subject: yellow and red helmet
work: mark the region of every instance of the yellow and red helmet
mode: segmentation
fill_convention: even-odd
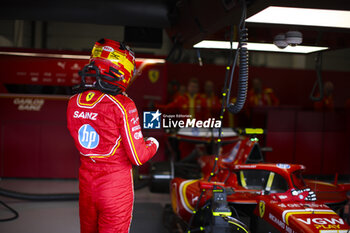
[[[78,73],[82,76],[82,82],[78,88],[81,92],[85,89],[98,89],[106,93],[115,95],[126,90],[134,74],[135,68],[135,58],[134,54],[127,46],[122,43],[108,39],[102,39],[96,42],[92,50],[89,64],[83,68],[84,69]],[[96,78],[96,82],[92,85],[86,84],[85,79],[88,76]]]
[[[106,76],[112,78],[112,79],[103,80],[113,85],[119,86],[124,92],[134,74],[135,66],[135,57],[133,52],[126,46],[122,43],[115,41],[107,39],[101,39],[95,43],[91,54],[90,63],[94,62],[95,65],[100,68],[101,75]]]

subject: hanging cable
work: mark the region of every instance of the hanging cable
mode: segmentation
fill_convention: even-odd
[[[246,99],[248,88],[248,64],[249,66],[248,57],[248,52],[247,45],[248,37],[247,28],[245,27],[246,11],[246,5],[244,0],[242,16],[239,27],[239,40],[237,49],[235,54],[234,61],[232,65],[231,75],[230,80],[230,84],[228,88],[227,106],[229,111],[233,114],[239,113],[243,107]],[[237,60],[238,55],[239,53],[239,71],[238,86],[236,102],[234,103],[229,103],[230,101],[231,90],[234,72]]]
[[[226,68],[226,73],[224,87],[225,92],[223,94],[222,105],[220,117],[221,122],[221,126],[218,131],[217,147],[217,151],[215,159],[213,168],[210,174],[208,181],[210,181],[214,175],[222,142],[222,125],[223,115],[225,111],[225,99],[226,101],[226,106],[231,113],[235,114],[239,112],[242,108],[244,104],[246,97],[247,92],[248,72],[248,52],[246,47],[247,35],[247,29],[245,28],[246,8],[246,4],[245,0],[242,0],[242,13],[240,22],[239,27],[239,41],[238,46],[234,55],[234,57],[231,65],[231,59],[233,52],[232,44],[233,38],[233,28],[231,25],[230,34],[230,47],[231,53],[229,58],[229,65]],[[239,80],[238,93],[237,100],[235,105],[229,103],[234,73],[234,69],[236,65],[238,55],[238,51],[240,51],[240,59]],[[230,68],[230,64],[231,66],[231,73],[230,78],[229,85],[227,88],[227,83],[228,75]]]
[[[323,99],[324,95],[323,85],[322,72],[322,57],[323,53],[322,52],[318,52],[315,59],[315,68],[317,76],[317,78],[315,82],[309,97],[312,101],[317,102],[315,101],[320,101]],[[319,96],[316,96],[316,89],[318,85],[319,92]]]
[[[175,63],[177,63],[181,61],[183,51],[182,44],[176,40],[175,40],[173,45],[167,57],[166,56],[166,61],[171,61]]]
[[[222,103],[220,116],[221,126],[218,131],[217,148],[214,164],[208,180],[210,182],[215,172],[220,151],[221,146],[222,130],[222,125],[223,117],[226,107],[228,107],[229,111],[235,114],[239,112],[242,108],[246,99],[248,75],[248,52],[246,47],[247,35],[247,29],[245,28],[246,10],[246,4],[245,0],[242,0],[242,13],[239,26],[239,42],[236,51],[233,56],[233,49],[232,45],[233,39],[233,26],[230,27],[230,53],[226,69],[224,87],[222,95]],[[240,72],[239,79],[238,94],[236,104],[229,104],[230,98],[230,89],[231,89],[234,72],[234,68],[236,64],[239,51],[240,51]],[[199,204],[206,190],[202,190],[198,199],[192,215],[191,216],[189,223],[187,227],[187,232],[190,233],[194,218],[194,217],[198,210]],[[228,80],[231,69],[230,81],[228,86]]]

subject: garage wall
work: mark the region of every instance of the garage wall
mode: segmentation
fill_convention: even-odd
[[[279,68],[272,68],[249,66],[249,81],[255,78],[259,78],[263,81],[263,86],[272,88],[280,101],[280,105],[297,106],[309,108],[313,108],[313,103],[309,98],[310,93],[316,79],[316,72],[313,70],[293,69]],[[203,91],[203,87],[205,80],[210,80],[214,81],[216,93],[219,95],[224,82],[225,74],[225,66],[220,66],[211,64],[207,64],[202,67],[195,64],[168,64],[169,81],[173,79],[177,80],[182,84],[186,85],[189,78],[199,78],[201,91]],[[329,70],[323,70],[322,75],[324,81],[331,81],[334,85],[334,90],[335,106],[338,108],[344,108],[346,100],[350,98],[349,89],[350,91],[350,72],[341,72]],[[235,89],[238,76],[238,70],[234,79],[233,89]]]
[[[76,178],[78,173],[79,159],[79,154],[73,142],[70,137],[69,132],[66,126],[66,109],[68,97],[57,97],[44,96],[40,97],[20,96],[16,96],[0,97],[0,105],[2,109],[6,109],[0,116],[0,126],[1,134],[0,138],[1,146],[1,162],[0,177],[28,177],[51,178]]]
[[[333,175],[337,173],[350,175],[350,148],[348,143],[350,139],[350,110],[338,110],[334,112],[321,112],[305,111],[298,109],[273,109],[267,113],[267,126],[266,145],[273,148],[273,151],[266,154],[266,160],[270,162],[300,163],[306,166],[306,173],[313,174]]]

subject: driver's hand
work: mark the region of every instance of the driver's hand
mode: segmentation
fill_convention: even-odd
[[[149,137],[145,139],[146,143],[150,143],[150,142],[155,144],[157,148],[157,151],[159,147],[159,143],[155,138],[151,137]]]

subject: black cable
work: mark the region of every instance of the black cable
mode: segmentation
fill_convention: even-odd
[[[79,200],[79,193],[56,194],[34,194],[24,193],[6,189],[0,188],[0,196],[3,196],[18,199],[34,201],[64,201]],[[0,200],[0,204],[1,204],[13,213],[14,215],[13,217],[4,219],[0,219],[0,222],[9,221],[16,219],[19,215],[17,211],[12,208],[5,203],[1,201]]]
[[[175,63],[178,63],[180,60],[182,56],[183,51],[182,46],[183,45],[176,40],[175,41],[167,57],[166,56],[166,61],[171,61]]]
[[[9,221],[17,219],[19,215],[17,211],[9,206],[7,204],[0,200],[0,204],[1,204],[11,212],[15,215],[9,218],[1,219],[0,218],[0,222],[2,222]]]
[[[234,206],[230,206],[231,208],[230,207],[231,211],[233,209],[236,215],[236,218],[239,219],[240,218],[238,213],[235,207]]]
[[[241,43],[241,33],[242,29],[245,29],[245,22],[242,20],[246,17],[245,13],[246,14],[245,4],[244,4],[240,21],[238,28],[239,30],[239,39],[238,43],[234,57],[233,63],[229,65],[232,66],[230,78],[230,82],[229,86],[227,90],[228,92],[228,96],[226,104],[226,106],[229,106],[230,102],[231,89],[232,85],[233,77],[236,65]],[[233,52],[232,44],[232,40],[229,42],[231,43],[230,47],[232,52]]]
[[[220,116],[221,126],[218,131],[217,148],[217,152],[215,156],[214,164],[208,180],[210,182],[214,174],[216,168],[220,150],[221,145],[222,131],[222,126],[223,116],[226,108],[225,104],[226,102],[230,112],[235,113],[239,112],[243,106],[245,101],[247,89],[248,71],[248,55],[247,51],[246,44],[247,39],[245,26],[246,10],[246,4],[245,0],[242,0],[243,7],[242,14],[239,26],[240,30],[239,42],[238,47],[234,56],[233,62],[231,64],[231,58],[233,54],[232,42],[233,40],[233,28],[231,25],[230,32],[230,48],[231,54],[228,60],[228,65],[226,68],[224,87],[224,91],[222,95],[222,101],[221,112]],[[232,83],[234,71],[235,66],[237,61],[238,51],[241,51],[240,56],[240,62],[242,62],[240,65],[240,80],[242,74],[244,77],[243,82],[239,82],[239,91],[235,105],[232,104],[228,105],[230,98],[230,91]],[[190,219],[187,230],[187,232],[191,232],[191,228],[193,221],[195,215],[198,210],[198,207],[201,199],[204,194],[205,190],[202,190]],[[229,74],[230,68],[231,69],[230,84],[229,88],[227,85]],[[244,48],[242,51],[242,47]]]
[[[18,199],[34,201],[62,201],[79,200],[79,193],[75,193],[57,194],[32,194],[19,192],[0,188],[0,196],[3,196]]]
[[[246,13],[246,4],[245,0],[242,0],[243,6],[241,18],[239,28],[240,40],[232,64],[231,74],[230,79],[230,83],[227,89],[227,94],[225,91],[223,94],[223,100],[220,118],[221,124],[223,119],[223,114],[225,111],[225,106],[224,101],[226,97],[226,105],[231,113],[237,114],[242,108],[244,104],[246,97],[247,90],[248,72],[248,62],[247,47],[243,47],[247,44],[245,42],[247,38],[246,35],[245,23]],[[240,65],[239,84],[237,100],[235,105],[229,104],[230,100],[230,96],[231,88],[234,72],[234,68],[237,61],[238,51],[242,51],[242,49],[246,49],[240,54],[240,61],[242,62]],[[210,181],[214,174],[216,167],[221,146],[222,143],[222,123],[218,135],[217,144],[217,151],[215,159],[213,168],[210,174],[208,181]],[[227,82],[228,77],[227,72],[229,69],[229,65],[226,69],[225,86],[226,88]],[[232,39],[233,41],[232,32],[232,28],[231,26],[230,47],[232,52]],[[243,78],[243,81],[240,80]],[[244,40],[241,38],[245,38]]]
[[[246,5],[244,0],[242,16],[239,27],[239,40],[237,50],[236,49],[235,61],[234,61],[231,73],[229,90],[227,102],[228,109],[231,113],[236,114],[241,111],[244,105],[246,99],[248,88],[248,64],[249,66],[248,58],[248,54],[247,43],[248,37],[247,30],[245,26],[246,10]],[[232,79],[233,81],[234,68],[236,64],[238,53],[240,62],[239,67],[238,92],[235,104],[231,103],[229,105],[231,91]]]
[[[315,66],[317,77],[309,97],[312,101],[317,102],[315,101],[320,101],[323,99],[324,95],[323,85],[322,74],[322,57],[323,53],[322,52],[318,52],[315,59]],[[320,94],[318,97],[316,96],[315,95],[316,88],[318,85]]]

